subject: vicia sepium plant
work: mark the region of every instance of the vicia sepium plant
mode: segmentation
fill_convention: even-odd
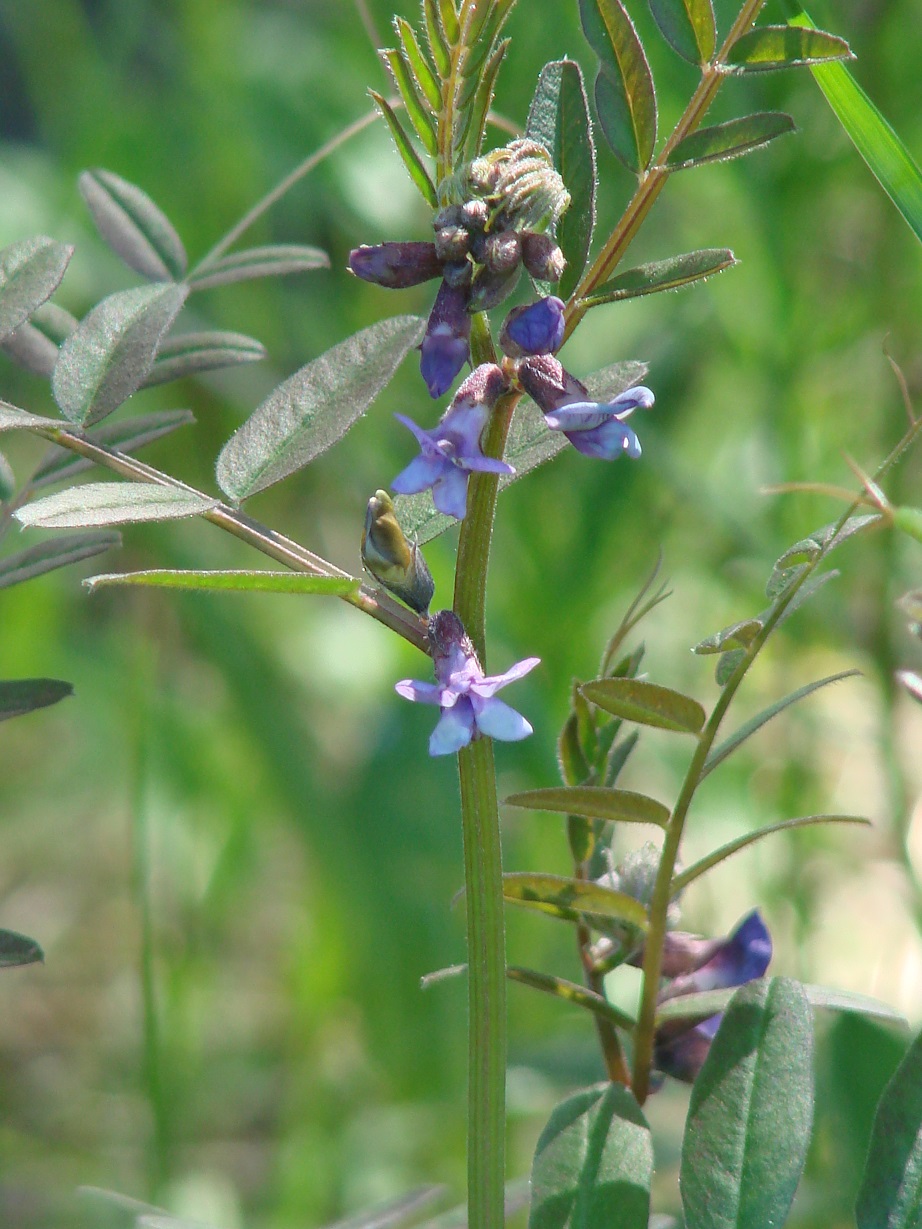
[[[102,237],[142,281],[107,297],[78,322],[51,302],[72,253],[43,235],[0,252],[0,346],[11,359],[50,379],[59,419],[0,404],[0,430],[31,431],[54,447],[26,484],[5,490],[2,528],[81,529],[80,536],[52,538],[0,560],[0,585],[117,546],[113,525],[191,517],[205,519],[259,550],[285,570],[132,572],[95,576],[88,584],[279,591],[339,597],[415,645],[432,663],[394,686],[401,696],[440,709],[432,729],[418,735],[433,756],[458,755],[463,835],[470,1022],[467,1225],[491,1229],[503,1224],[507,978],[582,1008],[594,1019],[607,1081],[572,1095],[554,1113],[538,1144],[531,1180],[531,1229],[647,1229],[655,1153],[643,1106],[666,1079],[692,1082],[680,1180],[687,1227],[782,1225],[806,1159],[812,1120],[813,1011],[818,1006],[895,1017],[882,1005],[768,974],[773,942],[756,903],[727,937],[707,938],[678,930],[682,895],[699,877],[748,845],[778,830],[861,818],[808,814],[748,832],[686,867],[681,846],[700,784],[782,709],[846,675],[811,681],[726,735],[727,711],[772,632],[834,574],[820,570],[833,549],[885,519],[883,510],[859,515],[860,497],[842,517],[792,546],[774,566],[763,610],[699,642],[695,653],[716,656],[716,693],[709,706],[643,675],[644,648],[630,645],[636,625],[667,595],[646,586],[611,638],[596,678],[576,683],[558,749],[562,783],[513,794],[507,805],[564,815],[572,864],[553,873],[503,872],[493,740],[516,742],[532,734],[532,723],[496,693],[540,665],[533,655],[487,674],[486,586],[498,492],[571,444],[587,466],[642,458],[636,413],[653,409],[656,372],[611,353],[596,374],[574,374],[559,355],[586,314],[606,305],[702,281],[736,263],[730,249],[704,249],[622,269],[624,255],[663,188],[679,171],[746,155],[794,128],[788,114],[762,111],[706,126],[709,105],[739,75],[840,62],[851,54],[841,38],[805,26],[761,23],[762,0],[748,0],[721,34],[708,0],[648,0],[666,45],[698,69],[698,82],[673,131],[661,137],[653,74],[626,0],[579,0],[586,66],[566,57],[545,64],[521,131],[496,147],[486,139],[514,0],[424,0],[422,28],[396,18],[397,47],[381,51],[399,98],[372,93],[407,170],[431,210],[431,232],[352,250],[350,272],[388,293],[433,282],[429,318],[395,315],[344,340],[291,375],[256,408],[216,458],[217,493],[202,491],[135,458],[142,445],[189,422],[188,414],[108,417],[151,384],[263,357],[260,342],[235,334],[177,328],[189,298],[201,289],[263,275],[303,273],[326,262],[316,249],[284,246],[230,250],[279,193],[271,194],[191,269],[176,229],[144,191],[108,171],[85,172],[79,185]],[[398,416],[408,459],[354,515],[368,581],[254,519],[242,507],[250,497],[318,460],[361,418],[413,348],[420,350],[419,400]],[[508,903],[573,925],[583,983],[505,963],[504,910]],[[894,1172],[914,1174],[919,1147],[904,1129],[895,1152],[871,1147],[860,1226],[918,1224],[891,1209],[908,1206]],[[673,804],[619,784],[643,727],[685,742],[687,765]],[[633,175],[633,188],[611,233],[595,235],[596,133]],[[454,590],[437,596],[421,547],[460,524]],[[904,1083],[885,1096],[881,1122],[908,1112],[918,1133],[922,1099]],[[611,989],[624,965],[643,970],[636,1012],[617,1006]],[[121,481],[71,483],[90,464],[109,470]],[[633,843],[634,825],[659,832],[658,843]],[[917,433],[914,421],[875,481]]]

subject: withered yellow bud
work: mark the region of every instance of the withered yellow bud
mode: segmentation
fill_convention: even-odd
[[[408,542],[395,516],[393,503],[387,492],[379,489],[369,501],[361,541],[362,560],[367,570],[383,585],[402,601],[420,614],[427,614],[434,592],[434,582],[417,544]]]

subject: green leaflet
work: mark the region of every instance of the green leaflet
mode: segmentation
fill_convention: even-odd
[[[917,1229],[922,1221],[922,1037],[916,1037],[884,1091],[879,1103],[872,1130],[869,1152],[856,1206],[857,1229]]]
[[[571,203],[558,224],[556,238],[568,263],[556,291],[566,299],[577,284],[586,265],[595,221],[596,159],[586,94],[580,67],[574,61],[565,59],[548,63],[542,69],[531,105],[526,130],[527,136],[542,143],[548,150],[571,196]]]
[[[174,520],[201,514],[217,506],[219,500],[194,492],[155,483],[115,482],[81,484],[32,502],[17,510],[15,516],[23,525],[45,528],[99,527],[125,523]]]
[[[28,239],[20,240],[0,250],[0,338],[7,337],[23,324],[53,293],[62,280],[74,249],[70,246],[40,235]]]
[[[650,0],[650,9],[658,27],[666,40],[680,56],[695,64],[705,64],[711,60],[716,46],[716,33],[715,20],[711,0]]]
[[[179,280],[185,275],[187,259],[181,239],[166,216],[140,188],[111,172],[101,169],[82,172],[78,180],[78,186],[102,238],[132,269],[148,279],[158,281]]]
[[[329,256],[321,249],[305,245],[289,244],[272,244],[242,250],[202,264],[187,278],[190,292],[257,278],[287,275],[330,267]]]
[[[538,1141],[531,1174],[532,1200],[528,1229],[623,1229],[637,1229],[648,1224],[653,1163],[653,1146],[647,1122],[630,1091],[617,1084],[608,1083],[579,1091],[556,1107]]]
[[[706,715],[701,705],[690,697],[667,688],[641,680],[630,678],[606,678],[583,684],[580,690],[589,701],[620,718],[675,732],[696,733],[703,727]]]
[[[624,821],[655,824],[665,828],[670,816],[669,809],[654,799],[640,793],[599,786],[577,785],[569,787],[564,786],[527,791],[511,795],[503,801],[509,806],[568,814],[614,822]]]
[[[619,0],[579,0],[581,21],[587,40],[601,63],[595,86],[595,99],[602,131],[613,151],[631,170],[641,173],[652,160],[657,128],[657,107],[652,75],[642,46],[626,10]]]
[[[592,306],[658,292],[677,289],[708,278],[736,264],[736,258],[730,249],[703,249],[696,251],[641,265],[624,271],[595,289],[592,294],[581,301]]]
[[[698,130],[688,135],[673,148],[667,159],[667,167],[671,170],[681,170],[717,161],[729,160],[757,150],[778,137],[797,130],[793,119],[784,112],[762,112],[752,114]]]
[[[821,64],[828,61],[854,58],[845,40],[823,31],[795,26],[761,26],[750,30],[739,38],[732,47],[724,64],[726,71],[733,72],[770,71],[799,66]]]
[[[98,575],[84,581],[85,586],[92,591],[102,587],[133,585],[162,587],[193,591],[267,592],[335,596],[344,596],[357,592],[361,582],[351,577],[318,576],[290,571],[246,570],[169,570],[165,569]]]
[[[37,678],[33,679],[0,680],[0,721],[7,720],[56,703],[74,693],[71,683],[53,679]]]

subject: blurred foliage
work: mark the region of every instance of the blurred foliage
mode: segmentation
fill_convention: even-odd
[[[75,700],[2,727],[0,924],[37,936],[48,963],[5,973],[0,984],[0,1222],[26,1229],[93,1224],[77,1185],[110,1187],[228,1229],[287,1229],[317,1224],[431,1180],[463,1186],[464,988],[458,978],[419,992],[421,975],[464,958],[461,918],[450,902],[462,876],[454,767],[424,755],[431,714],[397,700],[392,681],[419,671],[415,651],[342,605],[287,597],[106,591],[87,598],[74,568],[2,594],[1,677],[56,676],[74,682]],[[629,255],[631,265],[704,246],[730,246],[742,263],[701,288],[597,308],[567,348],[566,365],[579,374],[624,357],[648,359],[657,407],[642,423],[643,462],[592,465],[570,450],[503,496],[494,547],[489,610],[492,670],[532,653],[544,661],[516,695],[537,737],[497,752],[503,792],[555,784],[554,748],[572,677],[591,677],[606,638],[661,548],[674,593],[644,628],[653,680],[713,697],[712,664],[687,652],[704,635],[762,608],[762,585],[781,550],[839,512],[817,495],[762,496],[762,485],[792,480],[850,481],[844,451],[870,470],[902,431],[904,410],[883,346],[897,359],[920,408],[922,267],[916,242],[852,149],[807,73],[728,82],[712,119],[778,106],[793,113],[802,133],[748,159],[675,177]],[[75,187],[79,171],[102,166],[142,186],[169,214],[194,260],[294,165],[371,106],[364,89],[385,84],[357,7],[300,0],[49,0],[0,6],[0,245],[42,231],[78,248],[57,300],[76,314],[132,279],[97,238]],[[858,665],[865,673],[790,710],[714,777],[691,823],[686,862],[747,828],[813,810],[867,812],[875,831],[801,831],[752,848],[688,892],[685,926],[721,934],[758,901],[774,932],[777,971],[880,995],[919,1021],[921,895],[908,873],[922,856],[918,829],[904,842],[919,789],[920,718],[890,683],[894,667],[922,665],[891,599],[919,582],[918,545],[879,533],[840,552],[843,575],[785,625],[756,673],[737,720],[813,677]],[[266,344],[267,362],[140,393],[137,410],[192,408],[198,424],[152,446],[150,459],[210,491],[219,446],[277,381],[351,332],[389,314],[426,311],[431,287],[393,294],[347,277],[344,257],[356,243],[426,236],[427,218],[377,122],[297,186],[245,240],[316,244],[331,252],[332,270],[206,291],[193,302],[188,326],[232,328]],[[390,415],[420,401],[418,375],[409,362],[363,422],[315,467],[253,500],[253,513],[354,571],[366,500],[408,461],[408,440]],[[844,1188],[860,1170],[873,1097],[900,1058],[897,1038],[873,1050],[863,1022],[835,1021],[822,1039],[816,1148],[795,1207],[800,1227],[850,1223]],[[589,1022],[523,986],[511,989],[510,1171],[521,1174],[554,1100],[602,1071]],[[858,79],[917,156],[922,149],[922,110],[911,0],[816,1],[813,18],[851,41]],[[589,62],[574,5],[556,6],[550,39],[546,0],[519,0],[496,108],[522,124],[541,64],[566,53]],[[258,561],[201,523],[129,530],[117,567],[243,567]],[[508,868],[568,871],[564,825],[555,816],[509,813],[505,833]],[[565,927],[509,916],[509,961],[575,976],[575,948]],[[675,1172],[686,1091],[668,1087],[649,1104],[661,1144],[656,1180],[660,1210],[676,1207]],[[644,7],[631,4],[656,75],[665,124],[678,116],[695,76],[664,47]],[[648,732],[624,782],[671,800],[683,750]],[[48,387],[2,360],[3,398],[41,413],[51,411]],[[630,177],[603,151],[599,235],[630,193]],[[427,548],[438,603],[449,604],[454,534]],[[895,476],[893,502],[916,502],[921,461],[911,456]],[[5,448],[20,479],[40,455],[36,441],[16,438]],[[369,17],[388,45],[389,5],[368,0]],[[156,1013],[143,1012],[145,927]],[[735,9],[717,3],[723,30]]]

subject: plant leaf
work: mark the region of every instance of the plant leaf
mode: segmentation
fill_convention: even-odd
[[[164,569],[97,575],[84,580],[84,585],[92,591],[102,587],[132,585],[150,586],[197,591],[273,592],[280,593],[343,596],[357,592],[361,583],[356,577],[320,576],[288,571],[250,570],[180,570]]]
[[[916,1229],[922,1222],[922,1035],[915,1038],[881,1096],[873,1124],[868,1156],[856,1207],[857,1229]]]
[[[693,864],[674,877],[671,887],[671,896],[676,896],[697,878],[732,855],[767,836],[784,830],[829,823],[843,823],[870,826],[870,820],[862,817],[848,815],[820,814],[786,820],[766,826],[756,831],[748,833],[726,844]]]
[[[86,431],[86,437],[93,442],[115,448],[128,454],[196,420],[189,410],[161,411],[138,417],[104,424]],[[33,489],[39,489],[93,468],[95,463],[62,447],[52,446],[37,470],[32,482]]]
[[[784,1224],[802,1172],[811,1135],[813,1111],[813,1020],[804,990],[798,983],[786,978],[756,979],[735,992],[692,1091],[682,1151],[680,1185],[687,1229],[733,1229]]]
[[[438,209],[438,199],[434,184],[405,130],[393,110],[384,98],[373,90],[369,90],[370,94],[386,122],[399,154],[411,178],[430,207],[434,209]]]
[[[654,824],[665,828],[671,815],[669,809],[654,799],[632,791],[588,785],[575,785],[533,790],[513,794],[502,800],[509,806],[574,815],[614,822],[624,821]]]
[[[57,420],[37,416],[4,402],[0,401],[0,433],[7,430],[24,429],[38,430],[52,428],[59,429],[62,424]]]
[[[28,504],[16,511],[15,516],[25,526],[48,528],[92,527],[147,521],[165,521],[199,515],[217,506],[218,500],[198,493],[154,483],[104,482],[85,484],[67,489]]]
[[[625,271],[601,285],[581,302],[591,306],[663,291],[676,289],[707,278],[738,263],[732,251],[728,249],[704,249],[642,265]]]
[[[824,31],[796,26],[769,26],[753,28],[742,35],[733,45],[722,67],[729,72],[745,72],[768,71],[854,58],[846,41]]]
[[[5,930],[0,930],[0,967],[14,967],[44,962],[44,953],[36,940],[16,932]]]
[[[35,546],[0,559],[0,589],[7,588],[51,571],[120,546],[122,537],[117,533],[100,532],[74,535],[47,540]]]
[[[152,280],[180,280],[185,274],[187,262],[186,254],[180,238],[166,216],[140,188],[108,170],[96,169],[83,172],[78,179],[78,186],[102,238],[133,270]]]
[[[538,1141],[532,1169],[532,1202],[527,1229],[634,1229],[648,1224],[653,1163],[653,1149],[649,1128],[631,1092],[619,1084],[608,1083],[579,1091],[556,1107]]]
[[[464,131],[462,139],[467,143],[467,147],[472,157],[480,154],[482,148],[488,119],[494,96],[496,83],[500,68],[510,43],[508,38],[499,43],[485,65],[464,121]]]
[[[433,61],[443,79],[447,79],[451,72],[450,46],[458,34],[447,39],[436,0],[423,0],[423,7],[427,38]],[[456,16],[453,25],[457,28]]]
[[[601,63],[595,86],[595,98],[602,131],[613,151],[631,170],[641,173],[651,162],[656,139],[657,111],[652,75],[642,46],[627,12],[619,0],[579,0],[581,22],[587,40]]]
[[[62,346],[52,376],[52,393],[65,418],[80,426],[87,426],[103,418],[116,409],[141,386],[151,368],[161,340],[179,313],[187,293],[186,286],[158,284],[115,293],[105,299],[92,310]]]
[[[706,760],[701,773],[701,780],[722,762],[745,741],[781,711],[823,687],[840,681],[846,678],[860,676],[860,671],[851,669],[815,681],[796,690],[780,700],[762,710],[711,751]]]
[[[579,688],[587,700],[615,716],[638,723],[676,732],[697,733],[703,725],[706,717],[705,711],[697,701],[683,694],[658,685],[634,678],[606,678],[585,683]]]
[[[796,125],[790,116],[781,112],[760,112],[697,130],[680,141],[669,154],[666,166],[671,170],[680,170],[712,162],[732,159],[757,150],[780,136],[796,131]]]
[[[602,995],[570,981],[529,969],[511,965],[505,970],[509,979],[530,986],[548,994],[584,1008],[620,1027],[630,1030],[636,1026],[634,1019],[613,1005]]]
[[[433,113],[437,114],[442,107],[441,90],[438,79],[420,46],[413,28],[405,18],[396,15],[394,19],[394,26],[400,38],[405,56],[412,68],[416,80]]]
[[[814,78],[858,152],[918,238],[922,241],[922,173],[901,139],[854,79],[842,63],[829,63],[810,68]],[[813,23],[800,5],[786,0],[785,7],[793,14],[788,23],[813,29]]]
[[[702,65],[710,61],[714,54],[716,43],[716,26],[711,0],[650,0],[651,12],[663,36],[678,54],[693,63]]]
[[[907,1022],[901,1014],[888,1005],[869,997],[828,987],[805,984],[803,989],[811,1006],[833,1010],[854,1012],[908,1028]],[[690,1027],[725,1010],[735,992],[733,988],[682,995],[666,1001],[657,1010],[656,1018],[657,1024],[687,1021]]]
[[[56,703],[73,694],[73,686],[69,683],[55,679],[38,678],[34,679],[0,680],[0,722]]]
[[[287,244],[273,244],[241,250],[202,265],[188,277],[189,288],[196,291],[263,277],[279,276],[310,271],[331,266],[328,255],[321,249],[305,245]]]
[[[585,88],[580,67],[573,60],[563,59],[545,65],[540,74],[526,124],[526,136],[545,145],[570,194],[571,202],[557,226],[556,239],[568,263],[558,285],[559,296],[567,298],[578,282],[587,262],[596,215],[595,196],[597,179],[595,150]]]
[[[406,111],[425,149],[432,157],[436,156],[438,147],[435,123],[423,100],[422,90],[402,50],[396,49],[382,49],[379,53],[389,69]]]
[[[159,349],[157,357],[144,382],[144,386],[148,387],[195,374],[264,359],[268,353],[262,343],[245,335],[229,332],[214,331],[182,334],[165,340]]]
[[[33,312],[51,296],[61,281],[74,250],[72,246],[61,243],[46,236],[38,236],[18,241],[0,250],[0,338],[6,338],[29,319]]]
[[[363,413],[388,382],[409,350],[421,340],[426,323],[415,316],[398,316],[363,329],[310,362],[273,391],[225,445],[217,461],[217,483],[233,499],[241,501],[292,474],[336,443]]]
[[[759,617],[740,621],[724,628],[701,641],[691,650],[698,655],[712,655],[722,653],[732,648],[747,648],[761,631],[764,625],[764,618]]]
[[[0,349],[26,370],[46,378],[50,376],[56,362],[60,345],[77,327],[78,321],[66,310],[49,301],[45,302],[32,313],[31,318],[6,337],[0,337]]]
[[[590,881],[543,873],[511,872],[503,875],[504,899],[509,902],[537,910],[566,920],[577,921],[583,917],[623,922],[645,932],[648,918],[644,906],[632,896]]]
[[[823,552],[827,553],[841,545],[855,535],[882,524],[884,520],[883,513],[873,513],[864,515],[853,516],[837,531],[838,522],[833,522],[823,526],[792,545],[775,562],[775,571],[783,571],[800,562],[812,562]]]
[[[536,405],[528,398],[523,397],[515,411],[503,458],[516,469],[513,475],[500,475],[499,490],[504,490],[508,485],[561,452],[568,442],[560,433],[549,429]],[[457,525],[457,521],[441,514],[434,508],[430,491],[418,495],[400,496],[394,501],[399,522],[406,536],[422,544]],[[586,378],[585,383],[589,396],[597,400],[610,400],[644,378],[648,369],[644,362],[629,361],[609,365]]]

